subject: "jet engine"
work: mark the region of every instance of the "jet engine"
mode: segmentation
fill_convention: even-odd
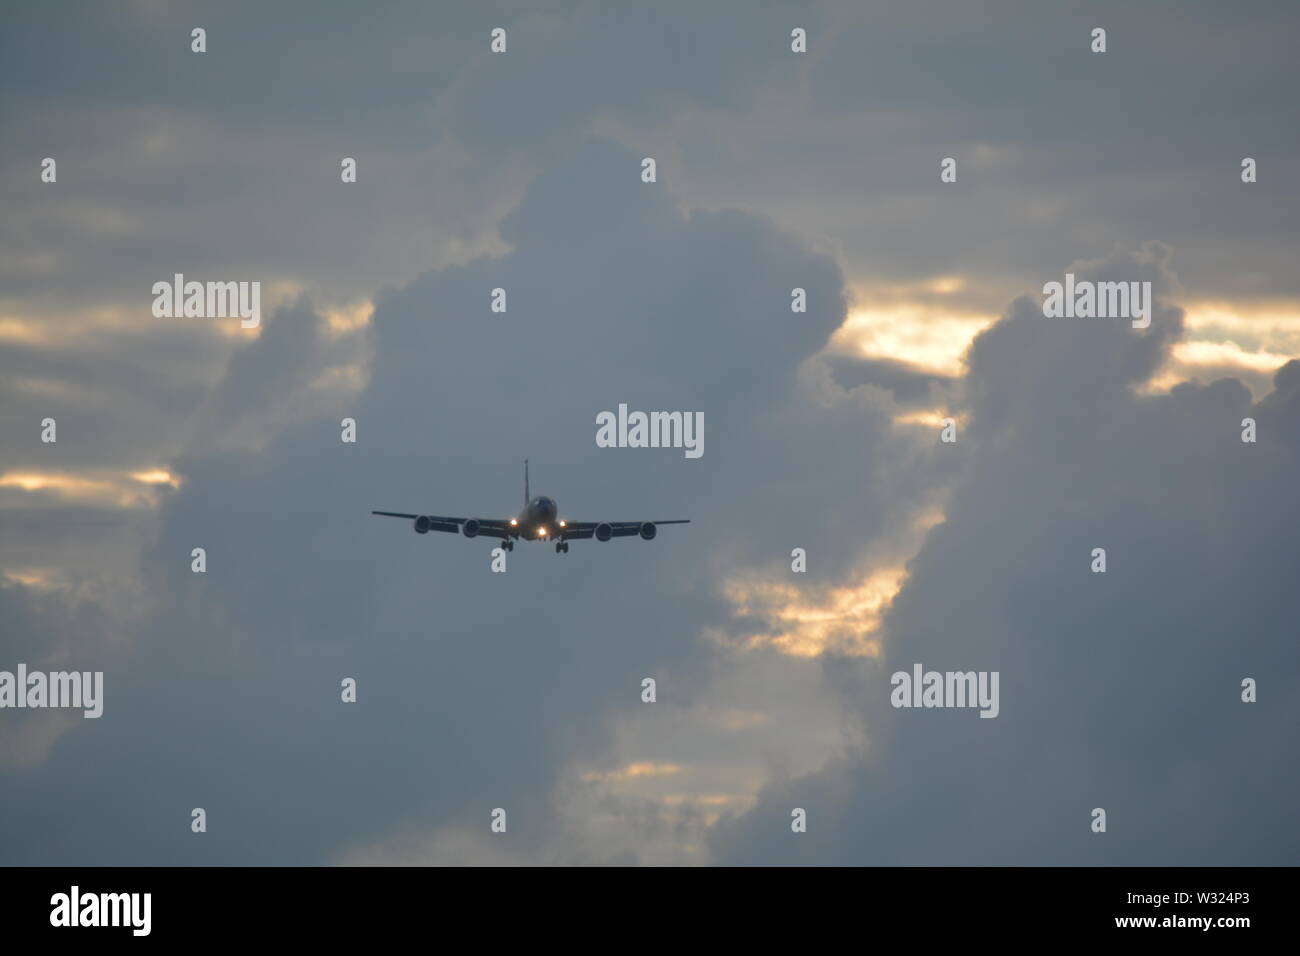
[[[478,535],[480,528],[480,524],[479,520],[470,518],[463,523],[462,530],[465,537],[469,538],[473,538]]]
[[[421,515],[416,518],[414,522],[414,530],[419,534],[427,534],[432,523],[430,517]]]
[[[611,523],[603,522],[596,525],[594,529],[594,535],[596,539],[603,542],[611,539],[613,535],[613,529]]]
[[[654,539],[657,533],[657,529],[654,523],[650,522],[643,522],[639,528],[639,533],[643,540],[649,541]]]

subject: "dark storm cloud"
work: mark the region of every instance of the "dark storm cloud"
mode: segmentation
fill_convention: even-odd
[[[1135,395],[1183,332],[1170,247],[1189,297],[1295,297],[1296,149],[1290,72],[1294,11],[1282,5],[1158,8],[1024,4],[394,4],[137,4],[16,7],[0,34],[0,320],[28,323],[46,339],[6,338],[0,353],[0,470],[170,465],[188,480],[157,517],[73,506],[9,488],[0,511],[0,568],[58,567],[72,587],[0,586],[0,667],[47,647],[106,671],[106,716],[21,744],[26,763],[4,766],[0,861],[18,863],[317,862],[424,827],[485,831],[492,806],[511,810],[511,853],[580,863],[611,858],[600,843],[557,847],[556,780],[575,759],[608,757],[615,724],[637,708],[640,677],[660,676],[663,702],[708,703],[724,666],[700,633],[750,634],[718,592],[733,573],[756,567],[786,575],[792,546],[811,549],[807,590],[858,585],[864,558],[941,489],[956,491],[888,619],[883,665],[828,659],[825,673],[873,744],[819,775],[776,783],[753,814],[726,825],[714,845],[722,861],[919,862],[1294,862],[1294,654],[1287,639],[1300,430],[1300,373],[1293,362],[1258,405],[1235,379]],[[844,317],[846,286],[955,275],[1000,304],[1119,242],[1133,250],[1074,267],[1086,275],[1151,279],[1166,299],[1147,333],[1103,320],[1048,323],[1025,298],[975,344],[961,381],[914,375],[892,363],[815,358]],[[519,548],[504,576],[487,572],[488,542],[417,535],[370,508],[503,517],[519,506],[522,457],[533,459],[533,484],[578,518],[695,518],[651,543],[580,544],[566,557]],[[179,270],[191,278],[283,281],[292,294],[247,348],[149,316],[149,287]],[[890,710],[887,674],[912,663],[1003,671],[1001,717]],[[705,457],[595,448],[595,414],[618,405],[705,412]],[[965,395],[960,445],[890,428],[898,404]],[[328,334],[325,312],[375,296],[374,325],[354,338]],[[354,398],[314,384],[335,365],[366,365],[368,387]],[[796,713],[779,661],[751,682]],[[492,26],[510,29],[510,54],[493,58],[486,41]],[[60,445],[36,447],[44,415],[59,418]],[[1237,703],[1240,676],[1260,679],[1261,703]],[[813,811],[806,838],[788,832],[792,805]],[[1111,810],[1110,834],[1087,833],[1088,810]],[[208,808],[212,833],[188,833],[190,807]],[[1109,28],[1110,53],[1085,52],[1095,25]],[[1109,574],[1086,572],[1093,546],[1108,547]],[[808,56],[788,52],[792,26],[809,28]],[[342,676],[360,680],[360,704],[338,702]],[[1236,440],[1244,415],[1260,419],[1259,444]],[[340,157],[359,158],[360,182],[338,182]],[[1243,155],[1260,159],[1260,183],[1239,183]],[[659,185],[639,182],[642,156],[659,158]],[[959,183],[938,183],[939,159],[959,159]],[[37,182],[45,155],[59,158],[58,185]],[[209,54],[189,53],[192,26],[209,29]],[[358,419],[359,445],[338,441],[342,416]],[[793,286],[809,289],[809,314],[789,312]],[[194,546],[208,548],[208,574],[189,573]],[[774,737],[757,728],[740,745],[760,753]],[[496,286],[509,292],[507,314],[487,311]],[[627,825],[660,838],[650,812]]]
[[[1275,392],[1257,406],[1238,380],[1180,386],[1166,396],[1140,397],[1133,392],[1179,332],[1180,311],[1166,302],[1144,334],[1118,319],[1045,320],[1036,302],[1023,298],[971,348],[966,386],[971,399],[970,459],[940,527],[932,531],[886,621],[887,658],[849,682],[848,695],[879,739],[871,754],[769,790],[753,813],[720,829],[716,847],[725,862],[1254,864],[1294,862],[1298,834],[1293,808],[1299,781],[1293,733],[1300,659],[1289,637],[1300,515],[1292,491],[1300,466],[1300,362],[1278,372]],[[973,711],[892,709],[889,675],[918,662],[932,669],[1001,672],[1001,714],[980,720]],[[1138,253],[1071,267],[1090,277],[1148,279],[1167,288],[1166,248],[1151,244]],[[792,839],[787,824],[791,806],[809,808],[809,833]],[[1260,443],[1242,444],[1240,422],[1247,415],[1259,419]],[[1241,679],[1259,681],[1260,703],[1241,703]],[[1109,813],[1107,834],[1089,832],[1094,806]],[[1107,573],[1089,572],[1094,547],[1107,550]]]
[[[656,674],[673,696],[706,685],[714,661],[699,629],[727,621],[711,586],[710,557],[724,544],[751,557],[787,553],[796,527],[830,529],[836,518],[796,507],[815,489],[831,487],[861,524],[884,521],[882,500],[856,494],[875,448],[890,442],[884,412],[824,411],[796,395],[795,366],[821,346],[844,316],[840,272],[768,222],[736,213],[679,214],[660,189],[640,183],[637,155],[599,141],[544,175],[503,228],[515,250],[505,258],[439,271],[381,297],[373,319],[371,385],[352,403],[285,429],[261,452],[197,450],[177,465],[187,484],[164,508],[159,538],[141,574],[160,604],[134,656],[117,661],[105,678],[115,701],[95,730],[66,736],[49,765],[23,778],[5,823],[14,826],[35,803],[79,781],[82,811],[57,849],[13,831],[5,840],[10,860],[312,862],[411,823],[485,829],[491,808],[505,806],[522,846],[536,848],[554,835],[548,801],[559,770],[607,745],[613,719],[639,706],[639,679]],[[407,522],[368,516],[370,508],[502,517],[519,507],[523,456],[533,460],[533,489],[557,495],[564,513],[580,519],[693,517],[693,525],[664,531],[656,542],[585,543],[563,557],[522,546],[502,576],[488,572],[488,541],[414,535]],[[304,380],[322,346],[322,322],[302,304],[268,318],[263,336],[236,359],[208,408],[214,427],[272,411]],[[595,448],[595,414],[618,405],[705,412],[705,455]],[[104,765],[142,753],[166,774],[85,773],[93,752]],[[219,838],[190,837],[186,820],[190,806],[205,806]],[[809,313],[790,313],[789,288],[797,282],[809,290]],[[360,704],[339,703],[339,680],[358,678]],[[342,415],[358,419],[358,445],[338,441]],[[207,575],[190,573],[190,548],[207,548]],[[489,291],[508,289],[508,313],[489,312]],[[852,555],[852,541],[828,543],[820,554]]]
[[[886,360],[865,359],[849,356],[829,355],[824,360],[831,370],[836,382],[846,389],[851,389],[864,384],[870,384],[888,390],[898,404],[907,406],[916,405],[929,406],[932,401],[932,386],[948,386],[954,381],[949,377],[919,371],[902,362]]]

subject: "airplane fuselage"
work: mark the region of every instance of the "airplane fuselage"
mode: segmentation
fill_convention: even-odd
[[[558,537],[563,527],[558,518],[558,508],[554,499],[544,496],[539,496],[528,501],[524,509],[511,523],[511,530],[524,540],[541,540]]]

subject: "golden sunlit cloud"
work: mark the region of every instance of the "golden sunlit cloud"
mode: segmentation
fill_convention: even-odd
[[[962,373],[962,357],[975,336],[995,322],[998,316],[989,309],[990,290],[973,289],[968,276],[952,274],[932,276],[903,282],[875,281],[854,286],[852,296],[854,304],[828,344],[827,352],[870,359],[894,361],[914,366],[918,371],[953,377]]]
[[[81,504],[128,509],[157,507],[160,502],[159,491],[166,487],[175,489],[180,487],[183,480],[163,467],[130,472],[96,470],[83,474],[68,472],[6,472],[0,475],[0,489],[11,488],[34,494],[52,494],[61,499]]]
[[[954,413],[944,410],[914,410],[897,415],[892,418],[892,423],[897,426],[914,426],[930,428],[937,430],[943,428],[946,419],[952,419],[959,428],[963,428],[969,417],[969,413]]]
[[[5,579],[10,580],[31,589],[42,590],[54,590],[65,583],[61,570],[54,568],[18,568],[4,571],[2,575]]]
[[[1192,366],[1198,365],[1213,366],[1234,365],[1248,370],[1260,372],[1274,372],[1294,356],[1264,351],[1247,351],[1235,342],[1189,341],[1177,343],[1172,349],[1172,358],[1185,365]]]
[[[1300,336],[1300,302],[1280,301],[1267,301],[1242,305],[1212,300],[1199,300],[1182,304],[1185,313],[1184,324],[1190,331],[1211,328],[1247,332],[1254,336],[1271,333],[1279,333]]]
[[[898,285],[876,284],[858,293],[858,299],[866,303],[853,308],[828,343],[828,352],[870,359],[903,362],[922,372],[957,377],[964,373],[963,356],[976,336],[997,321],[999,316],[967,308],[956,308],[941,298],[969,288],[966,278],[958,275],[937,277]],[[1268,390],[1270,376],[1287,361],[1300,357],[1300,302],[1278,301],[1241,305],[1209,300],[1184,303],[1185,340],[1174,344],[1167,362],[1143,391],[1161,393],[1190,378],[1239,374],[1256,395]],[[935,424],[932,418],[916,414],[895,420],[899,424]]]
[[[961,276],[941,276],[928,281],[924,286],[928,291],[940,295],[949,295],[962,290],[966,285],[966,279]]]
[[[743,623],[756,622],[760,628],[742,639],[739,644],[746,649],[770,647],[795,657],[815,657],[827,652],[851,656],[878,657],[881,645],[876,637],[882,614],[902,586],[905,576],[903,567],[874,570],[860,585],[810,593],[793,584],[751,577],[732,579],[723,585],[724,596],[731,602],[733,614]]]
[[[48,344],[56,340],[48,325],[11,316],[0,316],[0,341],[7,341],[20,343],[28,345],[39,345]]]
[[[723,596],[732,604],[732,614],[749,633],[739,639],[717,630],[706,631],[706,636],[719,643],[748,650],[770,648],[791,656],[813,658],[829,652],[844,656],[879,657],[882,649],[879,634],[882,618],[907,580],[906,562],[919,551],[929,531],[946,520],[942,510],[936,506],[914,515],[894,548],[898,557],[887,563],[879,563],[867,570],[858,583],[843,587],[815,588],[756,573],[736,576],[723,583]]]
[[[662,803],[669,806],[691,805],[696,806],[712,806],[745,805],[755,802],[755,796],[747,794],[714,794],[673,794],[663,795],[657,798]]]
[[[895,305],[924,305],[927,297],[952,295],[969,287],[968,278],[959,274],[933,276],[904,282],[874,281],[867,284],[854,284],[852,294],[856,302],[890,306]]]
[[[212,329],[225,338],[251,342],[260,338],[267,322],[267,317],[298,300],[305,292],[305,287],[302,283],[292,280],[280,280],[276,281],[263,281],[261,286],[263,303],[260,311],[261,321],[255,326],[245,327],[240,319],[218,318],[191,318],[183,320],[164,319],[159,321],[186,321],[192,323],[207,323]]]
[[[167,484],[174,488],[179,488],[181,484],[181,478],[173,474],[164,467],[150,470],[132,473],[130,476],[133,480],[148,484]]]
[[[32,345],[64,347],[79,340],[89,333],[135,331],[139,329],[143,320],[140,311],[116,306],[100,306],[74,310],[61,310],[54,314],[38,312],[26,315],[10,314],[0,315],[0,340],[6,339]],[[149,315],[147,305],[143,315]]]
[[[645,761],[632,763],[618,770],[606,771],[592,771],[581,774],[581,779],[585,782],[623,782],[641,778],[672,776],[682,772],[682,767],[676,764]]]
[[[374,305],[372,301],[367,300],[351,306],[325,311],[326,326],[330,334],[337,336],[345,335],[363,328],[369,325],[373,315]]]
[[[724,811],[740,814],[752,809],[758,802],[755,794],[721,793],[701,793],[697,794],[668,794],[648,798],[666,809],[659,817],[662,823],[668,826],[679,825],[683,818],[673,811],[689,810],[706,827],[712,827],[721,819]]]
[[[1300,304],[1268,303],[1259,306],[1237,307],[1222,302],[1194,302],[1185,307],[1186,340],[1174,344],[1166,361],[1141,391],[1147,394],[1165,393],[1177,385],[1194,379],[1209,381],[1223,377],[1239,377],[1258,399],[1271,390],[1272,375],[1288,361],[1300,357]]]
[[[962,358],[971,341],[982,331],[993,324],[996,318],[983,313],[965,312],[942,306],[912,303],[852,310],[844,323],[830,338],[829,351],[872,359],[890,360],[911,365],[922,371],[948,376],[960,375],[963,370]]]
[[[106,486],[105,482],[70,475],[26,473],[6,473],[0,476],[0,487],[16,487],[26,491],[33,491],[49,489],[70,495],[93,493]]]

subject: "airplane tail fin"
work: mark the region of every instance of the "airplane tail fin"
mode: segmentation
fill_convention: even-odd
[[[524,506],[527,507],[531,499],[529,488],[528,465],[528,461],[526,458],[524,464],[525,466],[524,471],[525,489]]]

